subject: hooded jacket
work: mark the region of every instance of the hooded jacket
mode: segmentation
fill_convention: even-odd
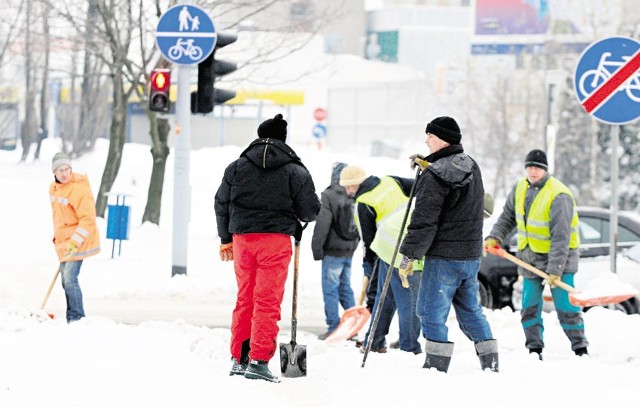
[[[284,142],[271,138],[260,138],[255,140],[241,153],[240,157],[226,168],[221,184],[215,196],[215,206],[218,234],[223,244],[231,242],[233,233],[279,233],[294,236],[298,222],[311,222],[315,220],[320,209],[320,205],[311,176],[294,151]]]
[[[72,173],[70,181],[64,185],[54,180],[50,187],[50,197],[52,208],[54,231],[54,244],[60,262],[75,261],[100,253],[100,239],[96,223],[95,203],[88,179],[84,174]],[[78,248],[76,255],[71,257],[66,257],[67,247],[70,240],[74,241]]]
[[[315,225],[312,240],[312,249],[314,260],[322,260],[325,256],[342,257],[352,257],[355,250],[360,240],[354,221],[353,210],[354,199],[348,196],[344,188],[339,185],[340,170],[346,166],[345,164],[335,166],[332,173],[331,184],[321,193],[321,209]]]
[[[484,190],[480,168],[472,158],[465,154],[461,145],[450,145],[426,157],[431,164],[420,176],[416,188],[416,202],[406,236],[400,249],[400,253],[412,259],[418,259],[427,256],[461,260],[479,257],[482,252],[482,234],[484,203]]]

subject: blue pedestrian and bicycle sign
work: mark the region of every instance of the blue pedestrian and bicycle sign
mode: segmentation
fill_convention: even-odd
[[[159,19],[156,31],[156,43],[159,49],[166,59],[176,64],[187,65],[197,64],[207,58],[215,47],[217,36],[212,20],[205,11],[195,5],[179,4],[167,10]]]
[[[327,133],[327,126],[321,123],[317,123],[313,126],[312,130],[312,134],[314,138],[319,139],[326,137]]]
[[[583,51],[576,68],[574,79],[575,90],[579,101],[587,112],[601,122],[618,125],[631,122],[640,117],[640,41],[627,37],[616,36],[607,38],[593,43]]]

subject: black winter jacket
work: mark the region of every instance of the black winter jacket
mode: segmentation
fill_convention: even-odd
[[[278,233],[294,235],[298,222],[310,222],[315,220],[320,209],[320,205],[312,178],[308,171],[294,151],[284,142],[271,138],[261,138],[255,140],[241,153],[240,157],[226,168],[223,179],[215,197],[215,206],[218,234],[223,244],[231,242],[233,233]]]
[[[484,190],[480,168],[472,158],[464,153],[461,145],[450,145],[425,158],[431,165],[420,175],[416,188],[416,203],[406,235],[400,249],[400,253],[412,259],[418,259],[424,256],[440,257],[448,259],[467,259],[480,257],[482,250],[482,236],[484,197]]]

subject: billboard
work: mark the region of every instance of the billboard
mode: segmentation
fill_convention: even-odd
[[[546,33],[549,27],[550,16],[548,0],[476,0],[476,35],[502,35],[525,34],[542,34]]]

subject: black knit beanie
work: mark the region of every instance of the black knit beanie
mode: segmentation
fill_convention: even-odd
[[[532,166],[540,168],[546,171],[548,170],[548,164],[546,155],[543,151],[538,149],[534,149],[529,152],[526,156],[524,166],[526,168]]]
[[[277,139],[281,141],[286,142],[287,132],[287,122],[283,118],[283,114],[278,114],[272,119],[268,119],[260,124],[257,131],[259,138],[272,138]]]
[[[461,140],[461,136],[460,129],[457,123],[453,118],[446,116],[442,116],[434,119],[426,126],[426,133],[430,133],[447,142],[450,144],[460,144]]]

